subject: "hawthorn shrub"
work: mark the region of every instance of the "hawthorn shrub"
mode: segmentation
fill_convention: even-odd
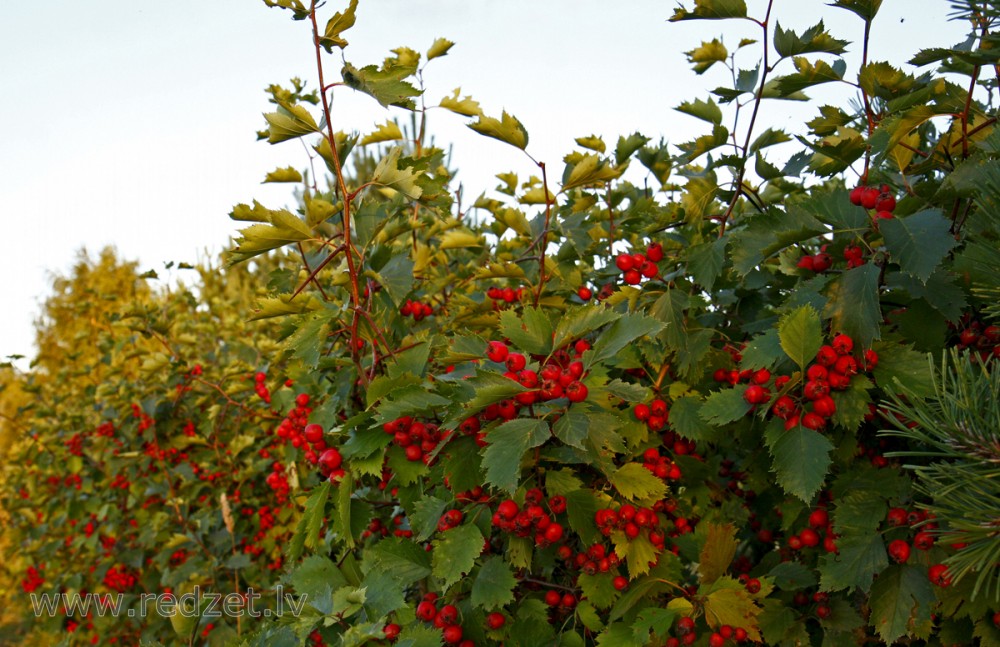
[[[1000,142],[994,112],[997,7],[968,0],[956,2],[954,18],[970,22],[970,40],[957,46],[925,49],[902,68],[866,57],[878,0],[837,0],[832,8],[856,14],[864,61],[852,75],[840,56],[848,45],[818,24],[800,33],[783,29],[770,8],[751,16],[742,0],[699,0],[671,20],[731,19],[751,29],[731,53],[719,38],[686,53],[699,74],[725,67],[732,82],[677,108],[705,122],[706,134],[673,147],[634,132],[610,146],[599,136],[580,137],[558,175],[530,155],[528,131],[512,114],[491,117],[460,91],[437,105],[470,120],[470,129],[526,152],[522,173],[499,172],[498,196],[458,202],[443,150],[425,142],[427,100],[420,81],[453,44],[438,38],[424,54],[401,46],[379,65],[341,64],[358,2],[333,10],[295,0],[264,0],[305,23],[317,53],[313,84],[272,85],[263,140],[307,140],[310,168],[326,166],[329,181],[286,167],[267,179],[298,184],[299,212],[238,204],[230,217],[246,222],[223,270],[202,273],[202,290],[154,296],[138,316],[119,311],[87,378],[47,384],[7,470],[8,508],[16,520],[22,590],[126,592],[288,586],[306,603],[302,614],[272,619],[74,620],[104,638],[246,644],[610,646],[869,644],[991,645],[1000,642],[996,485],[998,411]],[[758,117],[824,82],[848,85],[860,96],[855,104],[822,105],[801,130],[755,129]],[[393,119],[363,137],[338,125],[330,95],[354,91],[415,116],[408,134]]]

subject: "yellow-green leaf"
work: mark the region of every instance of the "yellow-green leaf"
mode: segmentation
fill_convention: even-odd
[[[428,61],[438,57],[445,56],[455,43],[445,38],[437,38],[427,53],[427,59]]]
[[[445,96],[441,101],[439,106],[461,115],[471,117],[481,116],[483,114],[479,104],[469,96],[459,98],[460,88],[456,88],[451,97]]]
[[[354,25],[356,20],[355,12],[358,4],[358,0],[351,0],[348,8],[342,13],[338,12],[333,15],[327,23],[323,37],[320,38],[320,44],[330,53],[333,47],[345,48],[349,42],[339,36]]]
[[[284,168],[280,168],[268,173],[265,178],[264,183],[279,182],[302,182],[302,177],[301,172],[290,166]]]
[[[360,140],[360,145],[364,146],[370,144],[403,139],[403,135],[398,125],[395,121],[389,121],[377,127],[375,131],[367,135]]]
[[[471,129],[486,136],[494,138],[523,150],[527,148],[528,140],[528,132],[517,118],[503,110],[501,120],[479,114],[479,121],[468,125]]]

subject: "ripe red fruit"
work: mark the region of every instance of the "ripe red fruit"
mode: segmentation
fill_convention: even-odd
[[[888,211],[878,211],[876,215],[877,219],[891,219],[894,217],[892,213]]]
[[[565,395],[570,402],[576,403],[581,402],[587,398],[588,392],[586,385],[578,381],[574,381],[565,387]]]
[[[497,511],[500,516],[506,520],[511,520],[515,518],[520,511],[517,503],[509,499],[501,502],[498,506]]]
[[[307,393],[298,394],[295,400],[297,406],[301,408],[308,406],[310,401],[310,397]]]
[[[852,338],[845,334],[839,334],[834,337],[831,345],[838,355],[848,355],[853,349],[854,343]]]
[[[787,541],[788,546],[793,550],[799,550],[803,547],[803,543],[801,539],[798,535],[792,535]]]
[[[553,522],[546,526],[544,533],[544,537],[550,544],[555,543],[561,540],[563,536],[563,527],[558,523]]]
[[[509,353],[506,359],[506,366],[509,371],[516,373],[524,369],[526,365],[526,359],[524,355],[520,353]]]
[[[558,591],[554,590],[548,590],[545,595],[545,602],[547,605],[552,607],[559,606],[562,600],[562,595]]]
[[[627,578],[619,575],[614,578],[612,582],[614,588],[619,591],[623,590],[627,587],[629,582]]]
[[[741,643],[747,640],[748,637],[746,629],[741,627],[737,627],[734,631],[733,637],[736,642]]]
[[[820,366],[828,367],[834,364],[838,356],[837,351],[831,346],[825,345],[820,348],[821,349],[817,352],[816,361]]]
[[[398,637],[401,630],[400,625],[393,623],[389,623],[383,628],[383,632],[386,639],[393,640]]]
[[[874,209],[879,212],[893,212],[896,206],[896,198],[890,195],[883,195],[876,203]]]
[[[573,594],[569,593],[565,593],[562,597],[560,602],[562,606],[568,608],[572,608],[576,606],[577,600]]]
[[[677,634],[682,636],[687,635],[694,631],[695,627],[695,623],[694,619],[688,616],[682,616],[677,623]]]
[[[617,268],[623,272],[627,272],[631,270],[635,267],[635,263],[631,254],[625,253],[617,255],[615,262]]]
[[[812,268],[815,272],[820,273],[824,272],[832,266],[832,257],[828,254],[824,253],[820,253],[813,256],[812,264]]]
[[[430,622],[437,616],[437,610],[433,601],[424,600],[418,604],[416,611],[416,615],[419,619]]]
[[[822,508],[817,508],[809,515],[808,522],[809,526],[819,529],[825,527],[829,522],[829,517],[826,509]]]
[[[333,447],[323,452],[318,460],[321,470],[326,473],[336,470],[342,466],[342,457],[339,451]]]
[[[860,206],[862,205],[862,197],[867,187],[862,185],[858,186],[851,190],[849,197],[850,201],[853,205]]]
[[[898,527],[900,526],[907,525],[907,513],[905,509],[897,507],[894,507],[889,510],[886,517],[887,521],[890,525]]]
[[[832,610],[830,606],[825,604],[817,605],[816,612],[818,618],[823,619],[829,618],[832,613]]]
[[[640,403],[640,404],[635,405],[633,412],[634,417],[639,421],[644,421],[648,420],[651,414],[651,410],[649,406],[645,404]]]
[[[935,537],[926,531],[920,531],[914,536],[913,543],[916,548],[926,551],[931,549],[935,542]]]
[[[951,583],[951,579],[947,573],[948,567],[943,564],[935,564],[930,567],[928,571],[928,576],[931,582],[936,585],[942,587],[948,587]]]
[[[880,190],[874,187],[868,187],[862,192],[861,199],[861,205],[866,209],[874,209],[880,197]]]
[[[821,416],[813,412],[809,412],[802,416],[801,423],[802,426],[815,431],[820,431],[826,426],[826,420]]]
[[[752,382],[758,385],[764,385],[771,380],[771,373],[766,369],[760,369],[752,374],[751,379]]]
[[[829,418],[834,415],[836,408],[834,400],[829,396],[825,396],[815,400],[813,404],[813,410],[816,414],[825,418]]]
[[[499,363],[505,362],[509,354],[509,348],[503,342],[497,341],[492,341],[488,343],[487,353],[487,357],[492,361]]]
[[[811,271],[815,271],[814,262],[814,257],[810,255],[804,255],[798,259],[797,266],[798,268],[805,269]]]
[[[641,275],[639,271],[633,269],[625,272],[624,277],[625,282],[630,285],[638,285],[641,281]]]
[[[901,539],[891,541],[888,547],[888,554],[896,562],[901,564],[907,562],[910,556],[911,549],[909,544],[905,541]]]
[[[761,582],[756,578],[751,578],[746,582],[745,587],[748,593],[755,594],[759,592],[761,588]]]
[[[580,299],[584,301],[588,301],[592,298],[593,294],[592,290],[586,286],[582,286],[578,288],[577,294]]]
[[[500,628],[505,624],[506,620],[505,616],[501,613],[497,612],[493,612],[488,615],[486,620],[487,626],[491,629],[495,630]]]
[[[820,541],[818,533],[811,528],[805,528],[799,534],[800,540],[804,546],[810,547],[814,547],[818,545]]]
[[[724,647],[726,640],[721,634],[715,632],[710,635],[709,642],[710,647]]]
[[[798,408],[794,400],[790,397],[786,395],[778,398],[772,407],[772,412],[775,416],[784,420],[787,420],[796,414]]]
[[[304,430],[304,438],[310,443],[318,443],[323,439],[324,431],[321,425],[313,423],[306,426]]]
[[[770,392],[764,387],[757,384],[753,384],[744,391],[743,397],[745,401],[752,405],[767,403],[770,398]]]
[[[462,627],[457,625],[449,625],[444,628],[443,635],[444,641],[449,644],[456,644],[462,641],[463,635]]]

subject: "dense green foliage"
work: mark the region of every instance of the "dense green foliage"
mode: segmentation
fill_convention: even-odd
[[[272,87],[263,140],[309,142],[309,168],[327,168],[328,181],[288,167],[267,176],[299,187],[299,213],[240,203],[230,216],[246,223],[223,268],[199,270],[198,290],[136,291],[122,305],[94,300],[106,290],[84,280],[49,303],[42,364],[13,380],[30,398],[19,410],[3,486],[20,556],[9,567],[26,591],[124,593],[127,607],[143,592],[291,590],[305,603],[302,613],[278,618],[75,618],[67,637],[249,644],[580,646],[870,644],[1000,644],[996,485],[1000,267],[1000,130],[995,129],[996,7],[969,1],[955,4],[955,19],[969,21],[971,39],[958,47],[925,49],[906,65],[864,61],[852,74],[840,57],[848,44],[817,25],[800,34],[780,27],[780,15],[748,16],[744,0],[698,0],[671,20],[730,19],[757,31],[731,51],[717,39],[687,53],[699,74],[728,69],[731,83],[677,107],[705,123],[705,134],[673,147],[635,132],[611,142],[582,136],[560,170],[532,157],[527,127],[505,111],[497,119],[459,91],[439,102],[478,133],[526,152],[524,170],[498,173],[497,196],[458,202],[442,150],[428,144],[423,77],[453,44],[441,38],[422,54],[403,46],[378,65],[341,64],[358,2],[338,11],[293,0],[264,0],[310,26],[318,56],[314,82]],[[405,134],[392,118],[370,135],[339,131],[329,95],[353,90],[416,116],[414,133]],[[823,83],[849,84],[860,96],[855,105],[821,105],[801,130],[755,129],[757,118]],[[855,13],[865,53],[878,0],[838,0],[830,10]],[[23,636],[68,629],[66,618],[16,626]],[[91,307],[91,326],[56,314]]]

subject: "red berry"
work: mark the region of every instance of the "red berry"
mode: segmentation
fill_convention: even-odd
[[[443,635],[444,641],[449,644],[456,644],[462,641],[463,635],[462,627],[457,625],[449,625],[444,628]]]
[[[651,414],[650,406],[641,403],[636,405],[635,406],[633,412],[634,417],[639,421],[645,421],[649,419]]]
[[[497,341],[492,341],[488,343],[487,356],[490,360],[501,364],[507,360],[509,353],[509,348],[503,342]]]
[[[548,590],[545,595],[545,603],[549,606],[553,607],[557,606],[561,603],[562,597],[558,591],[554,590]]]
[[[935,537],[926,531],[920,531],[914,536],[913,543],[916,548],[926,551],[931,549],[935,542]]]
[[[826,420],[821,416],[813,412],[809,412],[802,416],[801,423],[802,426],[815,431],[821,431],[826,425]]]
[[[307,407],[310,401],[310,397],[307,393],[302,393],[297,396],[295,401],[297,406],[301,408]]]
[[[506,366],[509,371],[517,373],[525,368],[526,364],[526,359],[524,355],[520,353],[509,353],[506,359]]]
[[[948,567],[943,564],[936,564],[929,567],[928,576],[931,582],[936,585],[942,587],[948,587],[951,583],[951,579],[947,573]]]
[[[878,189],[873,187],[868,187],[862,192],[861,199],[861,205],[866,209],[874,209],[879,199],[880,193]]]
[[[813,410],[816,414],[825,418],[829,418],[833,416],[836,410],[836,406],[834,400],[829,396],[823,396],[823,397],[816,399],[813,404]]]
[[[832,610],[830,606],[825,604],[817,605],[816,612],[817,616],[821,619],[826,619],[832,614]]]
[[[814,547],[818,545],[820,541],[818,533],[811,528],[805,528],[799,534],[800,540],[805,547]]]
[[[619,575],[614,578],[612,582],[614,588],[619,591],[624,590],[628,585],[628,578]]]
[[[759,592],[761,588],[761,582],[756,578],[751,578],[746,582],[745,587],[748,593],[755,594]]]
[[[888,547],[889,556],[896,562],[901,564],[907,562],[910,556],[911,549],[909,544],[905,541],[901,539],[891,541]]]
[[[816,357],[816,362],[820,365],[826,367],[832,366],[835,362],[838,356],[837,352],[832,346],[824,345],[819,350]]]
[[[593,294],[592,290],[586,286],[582,286],[578,288],[577,294],[580,299],[584,301],[588,301],[592,298]]]
[[[304,436],[308,443],[317,443],[323,440],[324,432],[323,428],[321,425],[313,423],[306,426],[304,430]]]
[[[875,205],[875,210],[879,212],[893,212],[896,206],[896,198],[890,195],[885,195],[878,200]]]
[[[798,268],[805,269],[811,271],[815,271],[814,262],[814,257],[810,255],[804,255],[798,259],[797,266]]]
[[[433,601],[425,600],[418,604],[416,611],[416,616],[420,619],[426,621],[431,621],[437,616],[437,610]]]
[[[829,522],[829,517],[826,509],[822,508],[818,508],[812,512],[807,520],[810,527],[818,529],[825,527]]]
[[[341,467],[342,463],[342,457],[339,451],[333,447],[323,452],[320,456],[318,460],[321,470],[327,473],[334,471]]]
[[[491,612],[487,617],[486,621],[489,628],[494,630],[498,629],[504,625],[506,621],[505,617],[502,613],[496,612]]]
[[[814,256],[813,255],[812,268],[815,272],[820,273],[824,272],[832,266],[832,259],[830,255],[825,253],[821,253]]]
[[[587,386],[581,382],[577,381],[574,381],[565,387],[565,395],[570,402],[576,403],[581,402],[587,398],[588,392]]]
[[[617,255],[615,262],[618,269],[623,272],[627,272],[634,269],[635,265],[632,255],[625,253]]]
[[[639,271],[633,269],[625,272],[624,277],[625,282],[630,285],[638,285],[641,281],[641,275]]]
[[[856,186],[850,193],[849,199],[851,203],[857,206],[862,206],[862,197],[866,189],[866,186]]]
[[[710,635],[709,642],[710,647],[724,647],[726,640],[721,634],[715,632]]]
[[[907,524],[907,513],[905,509],[896,507],[890,509],[887,514],[887,520],[890,525],[893,526],[899,527]]]
[[[577,600],[575,596],[570,593],[565,593],[562,597],[560,602],[562,607],[568,608],[572,608],[576,606]]]
[[[770,392],[764,387],[757,384],[753,384],[744,391],[743,397],[745,401],[752,405],[767,403],[770,398]]]
[[[384,634],[386,639],[391,640],[397,638],[401,630],[400,624],[391,623],[386,625],[383,629]]]

